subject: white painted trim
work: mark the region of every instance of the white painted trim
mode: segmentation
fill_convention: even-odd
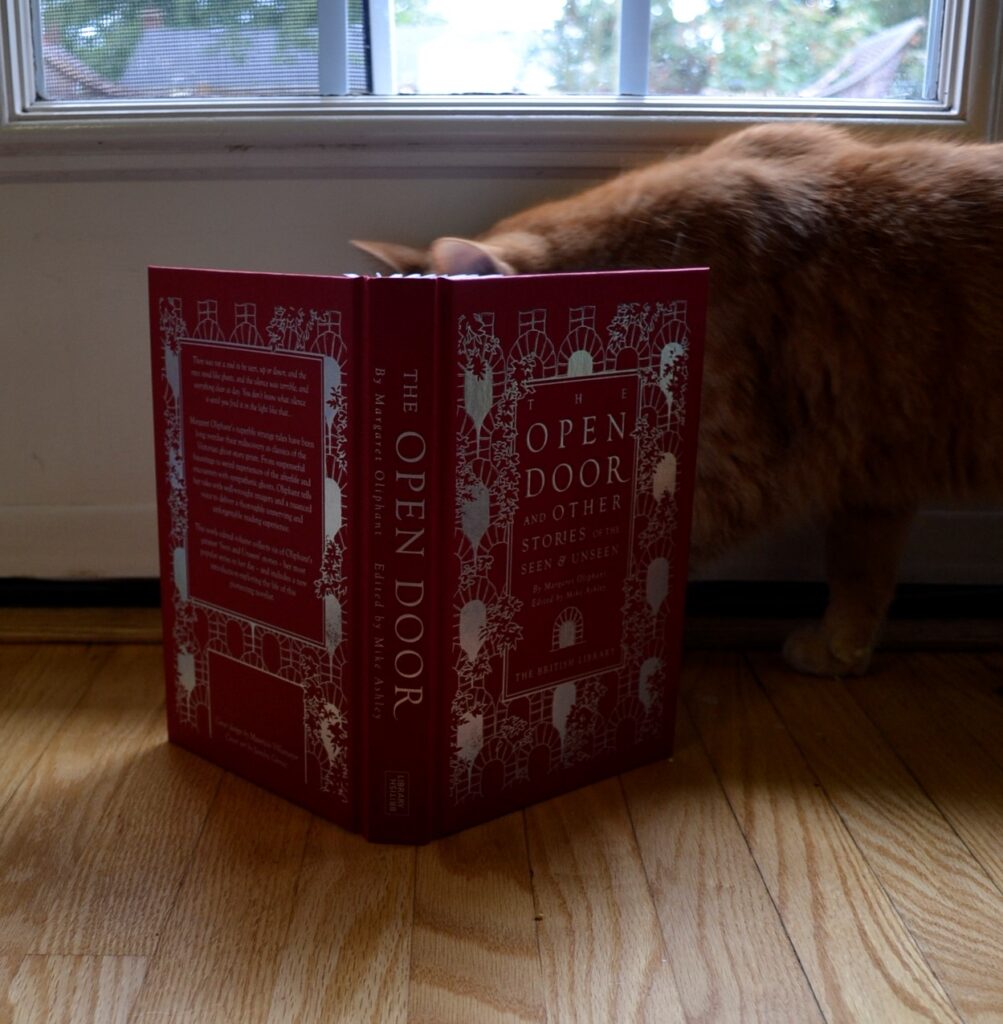
[[[345,96],[349,93],[348,48],[348,0],[317,0],[318,52],[318,82],[320,97]]]
[[[59,579],[84,578],[117,578],[154,576],[159,573],[155,505],[119,506],[0,506],[0,577],[20,576]],[[926,510],[917,517],[903,561],[900,582],[1003,585],[1003,508],[975,510]],[[692,574],[695,580],[817,580],[823,578],[821,537],[818,531],[805,528],[767,536],[743,547]]]
[[[960,29],[942,52],[942,94],[946,105],[957,113],[973,130],[974,135],[983,139],[997,138],[994,120],[999,76],[1003,67],[1003,38],[999,32],[1003,23],[1001,7],[997,0],[970,0],[965,8],[965,0],[950,0],[944,21],[951,18],[955,8],[960,8]]]
[[[993,509],[944,510],[932,509],[921,511],[913,525],[899,574],[900,582],[942,584],[1003,584],[1003,508]],[[714,563],[693,571],[693,578],[701,580],[767,580],[774,581],[819,580],[824,578],[822,538],[820,530],[804,527],[761,538],[729,553]]]
[[[32,54],[33,40],[30,0],[0,0],[0,143],[3,128],[14,121],[21,113],[28,110],[35,97],[35,84],[32,63],[25,60]]]
[[[370,51],[370,69],[372,81],[372,90],[375,96],[394,96],[398,90],[395,75],[395,21],[393,7],[394,0],[369,0],[368,7]]]
[[[940,58],[944,40],[944,26],[950,22],[945,17],[945,8],[951,0],[929,0],[929,12],[927,20],[927,45],[926,68],[923,97],[928,100],[936,99],[941,93],[942,72],[943,66]]]
[[[651,13],[651,0],[621,0],[618,78],[619,94],[626,96],[645,96],[648,90]]]
[[[216,173],[245,177],[294,170],[298,173],[453,171],[489,167],[531,172],[547,168],[604,171],[630,165],[677,147],[703,144],[738,125],[767,118],[790,119],[814,117],[870,126],[890,132],[930,131],[963,138],[985,138],[998,130],[1000,119],[1000,7],[996,0],[947,0],[962,20],[962,29],[944,51],[944,101],[907,104],[888,101],[785,101],[781,104],[704,98],[622,97],[569,98],[352,96],[291,101],[46,103],[26,100],[33,92],[18,55],[30,53],[30,29],[25,37],[27,0],[0,0],[0,44],[14,49],[15,59],[0,81],[0,181],[55,177]]]
[[[990,107],[987,118],[989,125],[989,137],[997,141],[1003,141],[1003,3],[997,11],[996,24],[990,27],[993,39],[1002,40],[996,51],[993,64],[988,73],[989,80],[987,91],[990,98]]]
[[[652,160],[680,148],[705,144],[738,126],[763,120],[761,109],[731,107],[727,112],[690,109],[667,116],[638,102],[624,99],[571,112],[507,105],[505,110],[452,108],[452,113],[426,106],[405,109],[396,101],[381,110],[370,101],[364,111],[347,100],[333,119],[298,113],[251,113],[242,117],[206,114],[188,118],[168,116],[80,123],[54,118],[45,124],[20,122],[0,130],[0,182],[214,174],[235,177],[358,174],[452,174],[478,169],[530,174],[550,169],[599,175]],[[980,136],[963,117],[931,107],[918,110],[850,110],[838,108],[817,119],[865,126],[887,134],[929,133],[969,140]],[[773,120],[795,120],[810,117],[820,108],[790,107],[771,111]]]
[[[84,506],[0,506],[0,578],[21,576],[56,579],[149,577],[159,575],[156,512],[155,505],[135,505],[113,506],[88,505]]]
[[[43,44],[43,36],[40,9],[41,0],[31,0],[29,13],[31,29],[32,47],[34,53],[41,52]],[[34,65],[34,86],[38,98],[44,100],[48,99],[47,86],[46,87],[44,62],[36,61]]]

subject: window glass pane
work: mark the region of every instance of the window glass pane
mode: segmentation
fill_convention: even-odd
[[[317,95],[318,91],[317,0],[41,0],[45,91],[49,100]],[[353,91],[367,91],[368,81],[362,0],[350,4],[350,79]]]
[[[505,0],[501,3],[487,3],[482,0],[396,0],[396,75],[399,92],[427,94],[608,94],[616,92],[618,1],[614,0]]]
[[[871,98],[920,99],[923,95],[930,0],[653,0],[648,91],[654,95]],[[619,0],[507,0],[500,4],[460,0],[397,0],[397,76],[400,92],[439,93],[609,94],[617,92]]]
[[[45,93],[48,100],[309,96],[318,94],[318,0],[33,0],[40,5]],[[651,0],[650,95],[922,99],[931,0]],[[609,95],[618,93],[620,0],[395,0],[394,69],[398,92],[425,94]],[[349,88],[358,94],[370,91],[367,2],[349,0]]]
[[[883,99],[921,99],[923,95],[930,0],[653,0],[649,92],[662,95],[817,97]]]

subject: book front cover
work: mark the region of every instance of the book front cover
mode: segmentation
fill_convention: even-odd
[[[346,636],[354,613],[347,581],[353,487],[348,451],[351,441],[349,381],[355,332],[356,282],[343,279],[156,269],[151,270],[151,311],[168,717],[171,739],[263,785],[347,824],[351,818],[351,721],[353,714]]]
[[[452,333],[455,464],[451,679],[447,715],[446,826],[454,828],[669,752],[672,737],[692,487],[707,274],[698,272],[622,273],[456,282],[443,329]]]

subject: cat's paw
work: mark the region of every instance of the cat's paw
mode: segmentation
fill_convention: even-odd
[[[833,677],[858,676],[865,674],[870,666],[872,648],[844,642],[830,634],[823,624],[813,624],[796,629],[787,639],[783,648],[783,656],[788,665],[799,672],[812,675]]]

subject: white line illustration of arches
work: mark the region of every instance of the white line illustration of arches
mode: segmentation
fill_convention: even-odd
[[[584,632],[584,620],[581,612],[577,607],[570,606],[561,610],[555,618],[552,633],[552,650],[558,650],[578,645],[583,642]]]
[[[234,309],[235,325],[230,337],[230,341],[250,345],[262,345],[261,337],[257,328],[257,312],[255,303],[235,303]]]
[[[596,372],[601,372],[605,367],[605,347],[595,327],[596,319],[596,306],[582,306],[569,309],[569,330],[561,346],[559,354],[559,365],[567,376],[586,376]]]
[[[510,359],[513,366],[523,366],[530,377],[537,378],[548,378],[556,375],[557,358],[553,343],[547,333],[547,309],[532,309],[520,311],[518,322],[518,335],[512,349]]]
[[[312,313],[317,333],[307,344],[306,350],[311,353],[321,354],[343,362],[342,312],[338,310],[324,310],[318,313]]]
[[[193,338],[220,342],[225,340],[224,333],[219,323],[218,306],[218,301],[214,299],[198,300],[197,307],[198,322],[193,332]]]

